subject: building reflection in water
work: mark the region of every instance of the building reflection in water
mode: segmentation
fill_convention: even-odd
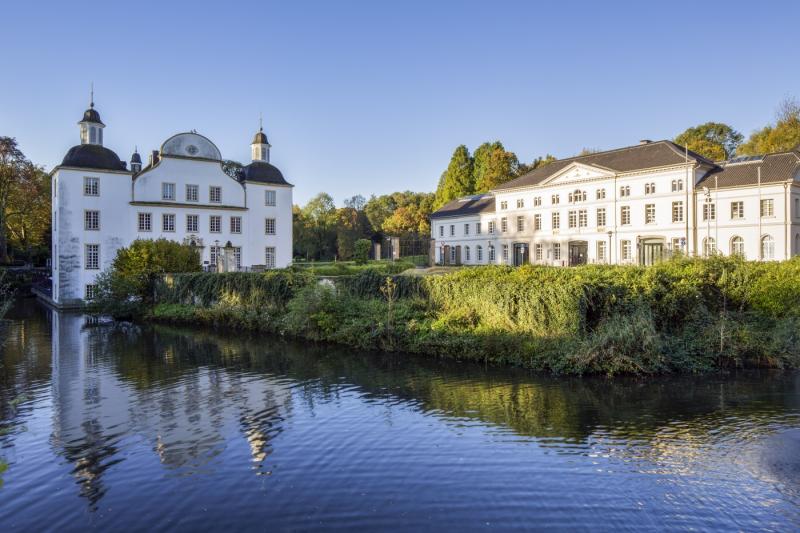
[[[178,476],[212,470],[214,458],[226,449],[226,438],[243,438],[247,440],[253,467],[258,473],[269,472],[263,466],[270,453],[272,440],[281,430],[281,424],[292,403],[291,388],[262,374],[247,374],[214,365],[182,365],[176,359],[174,346],[160,347],[158,336],[144,334],[135,326],[102,325],[81,314],[52,311],[52,393],[53,401],[52,446],[74,466],[72,472],[80,486],[80,493],[95,507],[106,491],[102,476],[112,466],[126,459],[120,452],[123,439],[145,439],[163,466]],[[163,357],[153,357],[159,350]]]

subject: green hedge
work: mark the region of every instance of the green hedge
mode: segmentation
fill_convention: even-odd
[[[645,373],[704,370],[745,366],[800,367],[800,259],[766,264],[719,257],[710,259],[678,259],[650,267],[592,265],[574,268],[527,266],[517,268],[489,266],[458,270],[441,276],[390,276],[371,269],[337,280],[335,288],[314,282],[312,276],[289,270],[265,274],[176,274],[160,301],[165,304],[194,305],[193,309],[159,307],[155,313],[161,319],[201,322],[266,331],[369,348],[404,351],[504,363],[568,373]]]

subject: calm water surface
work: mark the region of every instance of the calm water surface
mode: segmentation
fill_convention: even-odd
[[[514,528],[580,530],[797,530],[800,526],[800,373],[767,372],[652,380],[558,379],[505,369],[282,342],[269,338],[162,327],[94,326],[80,314],[55,313],[27,300],[16,307],[4,325],[0,380],[0,456],[7,466],[0,476],[0,529],[4,531],[165,530],[401,529],[405,530]]]

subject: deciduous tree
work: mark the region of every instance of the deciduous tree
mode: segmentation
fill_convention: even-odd
[[[756,155],[790,150],[800,146],[800,101],[789,97],[781,103],[776,114],[776,121],[774,125],[768,125],[763,128],[752,133],[747,142],[739,146],[739,153],[743,155]]]
[[[480,193],[486,192],[517,176],[519,164],[516,154],[505,150],[501,142],[497,141],[491,143],[484,143],[474,151],[474,193]]]
[[[691,150],[709,159],[717,161],[730,159],[734,156],[743,139],[743,135],[725,123],[708,122],[697,126],[689,128],[675,138],[674,142]]]

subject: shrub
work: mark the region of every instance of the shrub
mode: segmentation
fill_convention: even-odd
[[[139,312],[142,305],[153,304],[156,283],[167,272],[189,272],[201,270],[199,254],[195,248],[165,239],[151,240],[136,239],[129,247],[119,249],[109,270],[100,275],[97,282],[98,288],[97,295],[89,306],[96,312],[111,314],[117,317],[133,317]]]
[[[369,258],[369,254],[372,244],[370,240],[366,239],[359,239],[355,241],[354,247],[353,258],[356,264],[362,265],[366,264]]]

